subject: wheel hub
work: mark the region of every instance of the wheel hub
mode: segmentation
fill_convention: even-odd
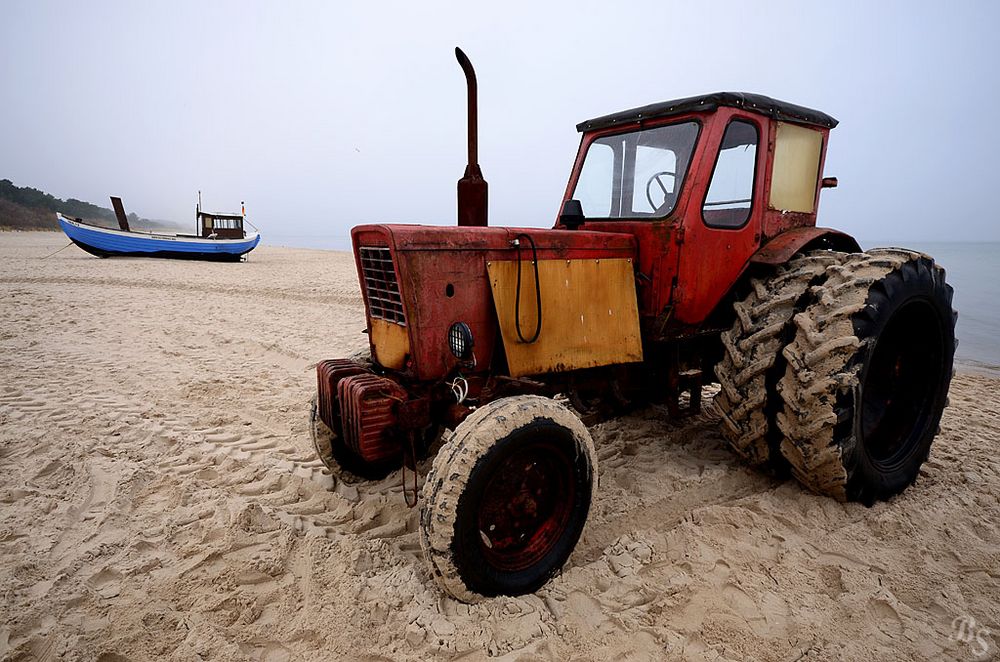
[[[507,571],[517,571],[535,563],[551,550],[567,524],[573,499],[572,463],[558,447],[546,443],[504,461],[495,471],[487,483],[478,513],[478,522],[483,554],[496,568]]]

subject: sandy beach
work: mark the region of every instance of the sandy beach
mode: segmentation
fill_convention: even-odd
[[[317,360],[345,355],[366,345],[364,313],[350,254],[260,246],[243,265],[92,257],[73,246],[42,260],[67,242],[61,233],[0,233],[0,660],[408,660],[500,657],[509,660],[976,660],[997,656],[1000,629],[1000,380],[959,372],[939,436],[915,486],[896,499],[871,507],[836,502],[745,468],[724,446],[711,405],[697,419],[671,423],[664,409],[652,408],[591,428],[600,460],[599,490],[582,540],[562,573],[535,595],[465,605],[445,597],[432,583],[419,552],[416,511],[404,505],[399,472],[378,483],[338,482],[314,457],[306,422]]]

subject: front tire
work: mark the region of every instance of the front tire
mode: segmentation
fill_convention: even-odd
[[[585,426],[572,412],[547,397],[519,396],[497,400],[479,409],[459,425],[437,455],[423,488],[424,506],[421,516],[421,545],[435,580],[446,592],[462,601],[473,602],[485,597],[531,593],[541,587],[563,566],[581,535],[590,508],[597,462],[592,440]]]
[[[789,364],[778,388],[785,405],[776,420],[785,437],[780,448],[799,481],[816,492],[847,501],[859,501],[869,505],[899,493],[915,481],[939,427],[953,371],[955,313],[952,308],[952,288],[946,283],[945,273],[928,255],[897,249],[880,249],[853,255],[844,265],[832,268],[827,282],[814,288],[815,302],[795,318],[795,340],[783,351]]]

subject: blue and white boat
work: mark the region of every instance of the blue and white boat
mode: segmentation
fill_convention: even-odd
[[[243,228],[244,214],[229,214],[202,212],[199,204],[196,212],[199,235],[131,231],[120,198],[112,197],[120,229],[113,229],[95,225],[56,213],[61,228],[70,240],[82,249],[101,258],[117,256],[148,257],[225,261],[238,261],[259,243],[260,237],[258,232],[246,233]]]

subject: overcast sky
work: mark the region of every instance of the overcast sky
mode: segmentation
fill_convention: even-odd
[[[840,188],[823,192],[819,221],[865,238],[893,240],[1000,239],[995,196],[1000,134],[993,125],[1000,99],[1000,2],[784,3],[575,2],[558,5],[537,1],[524,3],[336,2],[4,2],[0,27],[0,178],[108,206],[108,195],[121,195],[129,212],[191,225],[197,189],[210,209],[231,211],[246,199],[249,218],[274,238],[344,236],[352,225],[367,222],[455,223],[455,182],[463,172],[465,155],[465,84],[452,50],[460,44],[475,64],[480,82],[480,161],[490,186],[491,224],[551,226],[579,143],[576,122],[625,108],[717,90],[757,92],[827,111],[842,122],[832,133],[825,175],[839,177]]]

